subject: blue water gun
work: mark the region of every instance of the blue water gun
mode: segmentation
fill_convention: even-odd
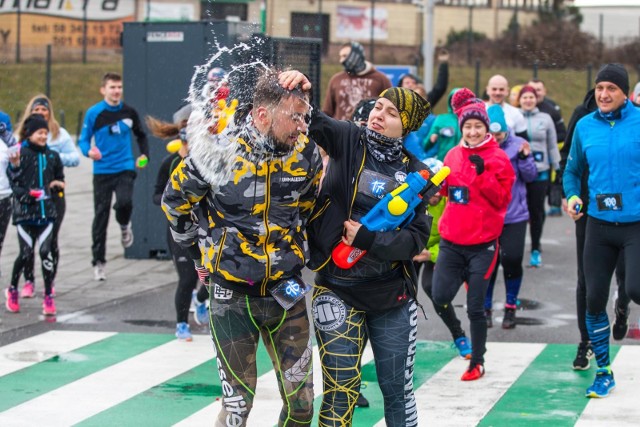
[[[429,172],[425,170],[409,173],[404,183],[384,196],[359,222],[371,232],[384,232],[396,229],[410,223],[415,215],[415,209],[425,197],[429,198],[439,191],[444,180],[450,173],[449,167],[445,166],[429,180]],[[343,269],[351,268],[367,251],[340,242],[332,252],[332,259],[337,266]]]

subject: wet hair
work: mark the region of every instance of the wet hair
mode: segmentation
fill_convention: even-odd
[[[282,87],[278,81],[279,71],[272,68],[266,70],[258,77],[253,98],[253,103],[254,107],[260,106],[273,107],[277,106],[283,99],[287,99],[292,96],[295,96],[308,102],[310,98],[310,90],[304,90],[299,86],[292,90],[288,90]]]
[[[109,81],[121,82],[123,77],[119,74],[114,72],[107,72],[103,75],[102,80],[102,86],[104,87],[107,83]]]
[[[39,102],[44,100],[48,104],[47,108],[49,111],[49,118],[48,125],[52,140],[54,140],[59,136],[60,126],[55,118],[53,106],[51,101],[45,94],[38,94],[31,98],[26,107],[19,123],[16,128],[15,133],[18,135],[22,135],[24,121],[32,114],[35,104],[44,106],[45,102]]]

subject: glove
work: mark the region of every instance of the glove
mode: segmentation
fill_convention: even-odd
[[[517,156],[520,160],[524,160],[528,158],[530,156],[528,155],[524,155],[526,154],[522,151],[520,151]]]
[[[476,173],[477,175],[481,175],[484,171],[484,160],[479,155],[475,154],[474,154],[470,156],[469,155],[469,160],[475,165]]]
[[[198,275],[200,282],[205,286],[210,286],[210,278],[208,269],[205,266],[201,265],[200,266],[198,262],[196,262],[195,267],[195,269]]]

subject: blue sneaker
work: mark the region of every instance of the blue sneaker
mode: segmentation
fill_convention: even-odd
[[[199,325],[207,324],[209,320],[208,308],[207,307],[206,302],[202,302],[202,303],[197,300],[197,294],[194,293],[192,299],[192,303],[195,307],[194,317],[194,321]]]
[[[175,336],[176,334],[177,339],[187,341],[192,341],[192,336],[189,325],[185,322],[181,322],[176,324],[176,331]]]
[[[562,215],[562,211],[560,207],[554,207],[556,206],[552,207],[547,211],[547,215],[551,217],[561,217]]]
[[[461,358],[466,359],[471,359],[472,350],[469,339],[465,335],[456,339],[454,343],[458,351]]]
[[[541,252],[537,250],[533,250],[531,253],[530,263],[530,267],[532,267],[536,268],[541,266],[542,265]]]
[[[608,396],[610,392],[614,390],[616,385],[613,374],[610,368],[608,367],[606,368],[599,368],[596,372],[596,376],[593,385],[586,390],[586,397],[595,398],[603,398]]]

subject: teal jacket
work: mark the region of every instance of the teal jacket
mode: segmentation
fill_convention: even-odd
[[[462,135],[458,123],[458,119],[452,108],[451,103],[453,95],[459,88],[453,88],[449,94],[447,103],[448,113],[438,115],[433,124],[425,142],[425,150],[435,143],[431,143],[431,136],[435,134],[439,136],[435,144],[438,144],[438,149],[436,157],[438,160],[443,161],[448,151],[459,143],[462,137]]]

